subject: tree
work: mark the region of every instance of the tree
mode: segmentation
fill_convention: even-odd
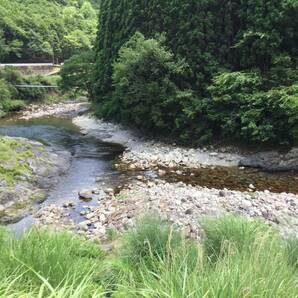
[[[87,51],[80,54],[77,54],[71,57],[70,59],[66,60],[60,72],[61,80],[59,84],[61,89],[63,92],[84,93],[90,93],[91,87],[91,82],[93,66],[94,57],[94,53],[91,51]]]
[[[289,111],[283,111],[277,102],[283,105],[283,99],[291,99],[292,105],[297,100],[295,91],[290,96],[286,95],[293,89],[298,79],[298,46],[297,39],[298,25],[296,15],[298,8],[297,0],[250,0],[246,1],[236,0],[150,0],[146,1],[128,0],[102,0],[100,8],[97,39],[95,48],[96,56],[93,90],[92,95],[105,116],[110,116],[121,121],[125,120],[140,127],[141,119],[148,115],[148,130],[152,127],[167,127],[166,131],[176,132],[179,137],[189,141],[207,139],[214,137],[225,138],[236,137],[243,140],[250,140],[262,143],[271,142],[289,143],[293,142],[293,128],[296,124],[287,125]],[[178,80],[171,81],[178,89],[187,90],[189,95],[179,99],[173,89],[166,90],[161,84],[164,76],[159,76],[160,82],[152,82],[153,78],[151,74],[159,70],[152,68],[157,65],[152,61],[146,61],[149,74],[145,73],[143,64],[137,64],[142,72],[132,80],[127,77],[133,71],[137,73],[135,66],[124,60],[123,49],[128,48],[126,43],[136,32],[140,32],[146,40],[151,40],[158,34],[164,33],[166,40],[164,46],[172,53],[174,62],[184,60],[188,66],[180,75]],[[129,83],[126,87],[116,78],[119,71],[115,65],[130,65],[122,75]],[[166,110],[161,107],[168,107],[169,101],[164,98],[171,98],[177,109],[172,114],[172,107]],[[284,134],[275,126],[275,122],[287,130]],[[140,100],[140,93],[146,99],[145,90],[148,94],[148,102]],[[150,78],[149,82],[139,79],[144,75]],[[158,111],[155,115],[151,113],[154,109]],[[136,58],[141,55],[135,50]]]
[[[73,0],[58,1],[38,0],[34,1],[30,0],[19,1],[15,0],[0,0],[0,29],[4,42],[0,42],[6,44],[5,59],[13,62],[18,60],[27,61],[52,61],[54,56],[61,61],[82,50],[88,50],[92,48],[96,36],[97,16],[97,11],[93,7],[88,0],[81,1]],[[1,46],[1,52],[3,52],[3,46]]]
[[[113,65],[113,83],[115,90],[113,94],[113,106],[111,110],[107,105],[105,112],[109,115],[115,113],[121,122],[133,124],[140,128],[161,133],[170,134],[179,134],[180,127],[178,123],[183,116],[181,111],[188,101],[192,100],[192,92],[182,86],[180,78],[184,75],[187,65],[183,60],[175,60],[173,54],[164,45],[164,39],[161,35],[158,39],[146,39],[141,33],[137,32],[119,51],[119,57]]]

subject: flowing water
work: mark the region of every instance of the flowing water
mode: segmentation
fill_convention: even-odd
[[[72,124],[71,120],[51,117],[47,118],[40,118],[27,121],[11,119],[0,122],[0,134],[15,137],[23,137],[35,140],[52,147],[58,152],[63,149],[71,152],[72,158],[70,167],[65,175],[61,177],[60,182],[50,191],[46,200],[41,205],[47,205],[53,203],[61,205],[66,202],[74,201],[77,207],[72,216],[75,217],[79,212],[82,205],[92,204],[95,202],[84,202],[79,200],[78,196],[78,192],[85,188],[89,189],[100,184],[106,187],[112,187],[118,184],[122,181],[126,180],[126,176],[116,171],[113,166],[113,161],[124,149],[121,145],[105,143],[99,141],[94,138],[85,136],[81,134],[76,126]],[[33,220],[31,216],[27,216],[16,224],[11,226],[17,230],[30,226]]]
[[[40,205],[43,206],[54,203],[59,205],[63,205],[63,203],[72,201],[76,203],[76,208],[71,211],[71,217],[78,222],[83,219],[78,215],[84,206],[90,204],[94,204],[97,202],[81,202],[78,197],[78,192],[84,188],[103,187],[107,188],[112,187],[126,183],[135,178],[140,172],[122,171],[117,171],[113,166],[113,162],[115,158],[119,157],[124,148],[120,145],[102,142],[97,139],[83,135],[75,125],[73,125],[71,120],[51,117],[28,120],[9,119],[0,121],[0,135],[5,135],[17,137],[23,137],[39,141],[45,145],[53,147],[56,151],[65,150],[71,152],[72,156],[71,166],[65,175],[61,177],[60,181],[56,187],[49,191],[47,199]],[[186,169],[177,175],[176,171],[168,171],[163,178],[171,182],[182,181],[192,184],[197,185],[216,188],[225,188],[244,191],[248,190],[248,185],[253,184],[256,190],[263,190],[267,189],[274,192],[287,192],[298,193],[298,177],[297,173],[266,173],[252,169],[241,170],[237,168],[210,167],[205,169],[191,170]],[[33,220],[32,216],[29,215],[10,227],[17,231],[21,231],[32,224]],[[148,176],[155,176],[154,172],[144,172]]]

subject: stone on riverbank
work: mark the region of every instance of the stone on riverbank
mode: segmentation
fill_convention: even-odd
[[[289,151],[285,153],[280,153],[275,151],[269,152],[261,152],[250,155],[245,158],[241,159],[239,164],[243,166],[248,166],[252,167],[261,168],[268,171],[287,171],[298,170],[298,148],[294,148]]]

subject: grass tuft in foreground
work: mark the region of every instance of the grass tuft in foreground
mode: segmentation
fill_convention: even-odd
[[[4,229],[0,231],[0,297],[144,297],[166,297],[170,298],[193,297],[298,297],[298,265],[297,240],[293,238],[287,241],[281,240],[277,232],[260,221],[254,221],[229,215],[218,219],[208,219],[203,222],[205,236],[202,244],[184,238],[168,223],[155,216],[150,215],[141,219],[137,226],[120,239],[121,246],[110,255],[104,255],[97,244],[83,240],[69,233],[58,234],[34,229],[20,239],[16,239]]]

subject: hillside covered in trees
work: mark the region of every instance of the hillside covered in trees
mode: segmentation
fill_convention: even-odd
[[[92,47],[96,35],[97,11],[96,1],[82,0],[57,0],[53,1],[41,0],[0,0],[0,62],[36,62],[61,61],[82,50],[87,50]]]
[[[298,0],[253,1],[227,0],[223,1],[215,0],[206,1],[188,0],[143,1],[129,0],[101,0],[98,34],[96,44],[96,64],[92,91],[93,97],[99,105],[99,115],[164,135],[169,135],[185,143],[202,143],[219,138],[244,140],[258,143],[293,144],[298,142],[298,73],[297,69],[298,49]]]

